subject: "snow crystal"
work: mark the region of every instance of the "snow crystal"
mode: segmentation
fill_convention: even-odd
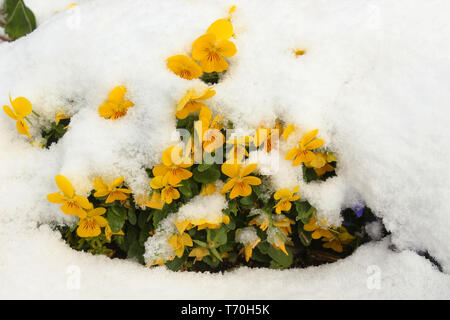
[[[249,243],[252,243],[258,240],[259,238],[254,227],[247,227],[239,229],[236,233],[236,241],[240,243],[245,245]]]
[[[218,193],[206,196],[199,195],[190,200],[187,204],[183,205],[179,210],[176,215],[176,220],[179,221],[190,220],[192,221],[204,219],[211,223],[215,222],[220,223],[222,220],[223,215],[222,210],[226,208],[227,204],[226,200],[224,196]]]

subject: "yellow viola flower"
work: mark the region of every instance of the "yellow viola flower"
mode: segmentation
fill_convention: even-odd
[[[292,148],[286,155],[286,160],[290,160],[294,159],[293,166],[297,166],[304,162],[308,162],[314,159],[315,155],[311,150],[321,147],[324,143],[324,139],[317,139],[313,140],[317,134],[319,130],[315,129],[304,136],[296,147]]]
[[[201,189],[200,194],[204,196],[211,195],[215,193],[217,189],[215,184],[213,183],[209,183],[207,184],[202,184],[202,185]]]
[[[108,222],[102,215],[106,213],[106,208],[93,208],[91,203],[91,208],[82,216],[80,216],[80,221],[78,222],[77,235],[81,237],[95,237],[101,234],[101,228],[108,226]]]
[[[253,142],[255,146],[259,148],[263,145],[263,150],[267,151],[265,152],[270,152],[272,148],[273,139],[275,135],[279,136],[281,129],[281,125],[277,122],[276,126],[273,128],[267,128],[263,126],[261,126],[257,129],[253,138]]]
[[[203,150],[208,153],[211,153],[224,144],[225,136],[219,131],[223,129],[222,120],[222,116],[217,116],[212,119],[212,113],[208,107],[205,106],[201,108],[199,116],[199,121],[194,122],[194,128],[196,133],[199,138],[199,141],[201,141]]]
[[[281,211],[290,211],[292,206],[291,202],[295,201],[301,198],[301,195],[293,195],[299,191],[299,186],[297,186],[291,191],[288,189],[281,189],[277,191],[274,195],[274,200],[279,200],[278,202],[274,207],[277,214],[281,214]]]
[[[164,203],[170,204],[175,200],[180,198],[180,194],[176,187],[182,186],[178,184],[174,185],[173,185],[168,182],[168,175],[164,175],[166,176],[157,176],[152,179],[150,183],[150,186],[154,189],[162,189],[161,192],[161,199],[160,201]]]
[[[61,175],[57,175],[55,178],[55,182],[62,193],[54,193],[47,195],[47,200],[53,203],[62,204],[61,209],[65,214],[71,215],[75,215],[79,217],[82,217],[86,215],[85,209],[91,209],[91,205],[88,199],[84,197],[76,195],[74,189],[72,185],[68,179]]]
[[[5,105],[3,107],[4,112],[11,118],[17,121],[16,124],[17,129],[20,134],[25,135],[30,139],[31,139],[29,132],[29,127],[25,120],[27,116],[31,114],[32,110],[32,106],[31,102],[27,99],[23,97],[19,97],[13,100],[12,101],[11,96],[9,96],[10,104],[11,102],[12,110],[9,106]]]
[[[247,136],[243,136],[245,137],[233,138],[232,138],[226,141],[227,144],[231,145],[231,148],[227,147],[229,150],[226,157],[227,159],[225,163],[233,164],[237,164],[242,162],[245,157],[249,155],[247,150],[246,147],[253,141],[253,137]]]
[[[264,231],[269,227],[270,223],[269,217],[265,214],[259,214],[249,222],[248,226],[257,225],[263,231]]]
[[[215,221],[211,221],[206,219],[192,220],[191,223],[192,227],[197,227],[199,231],[200,230],[207,229],[217,229],[221,227],[222,223],[227,224],[229,224],[230,220],[229,216],[225,215],[222,216],[222,217]]]
[[[354,240],[356,238],[349,233],[348,232],[345,227],[342,226],[333,231],[333,236],[331,237],[325,237],[321,240],[326,243],[322,244],[324,248],[329,248],[339,253],[343,252],[343,244],[347,244]]]
[[[58,125],[60,121],[65,119],[69,119],[70,117],[64,114],[63,111],[59,110],[56,115],[55,117],[55,121],[56,125]]]
[[[189,80],[195,79],[200,77],[203,73],[201,67],[191,58],[185,55],[175,55],[167,59],[167,67],[174,73],[180,77]]]
[[[298,57],[304,55],[306,52],[306,50],[302,49],[297,49],[293,50],[296,57]]]
[[[181,181],[189,179],[194,174],[190,171],[185,168],[191,167],[193,163],[192,159],[189,154],[182,157],[183,150],[178,145],[167,148],[164,152],[162,156],[162,164],[155,166],[152,170],[154,177],[163,176],[167,176],[167,180],[169,185],[175,185],[181,182]]]
[[[107,199],[106,199],[105,203],[111,203],[117,200],[124,200],[128,199],[131,190],[124,188],[119,188],[119,186],[123,184],[124,178],[121,176],[111,183],[109,186],[104,183],[101,177],[96,178],[94,181],[94,188],[96,192],[94,193],[94,197],[103,197],[108,195]]]
[[[336,161],[334,155],[329,155],[325,153],[321,152],[320,152],[315,155],[315,157],[310,162],[306,162],[305,165],[306,167],[310,168],[312,167],[318,176],[322,176],[323,175],[327,172],[332,172],[336,169],[328,163],[331,162]]]
[[[273,244],[272,245],[275,249],[283,251],[286,255],[289,255],[285,247],[286,242],[290,241],[289,240],[289,239],[280,229],[276,228],[271,232],[269,231],[268,239],[269,243]]]
[[[328,238],[333,238],[333,234],[330,231],[326,226],[326,222],[325,220],[321,220],[319,224],[317,220],[314,216],[312,216],[309,222],[309,223],[304,225],[304,230],[309,232],[313,232],[311,236],[314,239],[319,239],[323,237]]]
[[[195,257],[193,264],[194,262],[194,264],[198,261],[202,261],[202,259],[206,256],[210,255],[209,249],[201,247],[198,247],[193,249],[192,250],[189,254],[189,257]]]
[[[176,118],[180,119],[184,119],[191,113],[199,111],[203,107],[207,106],[203,103],[198,101],[206,100],[214,96],[216,92],[212,88],[207,88],[203,93],[199,94],[193,89],[188,90],[186,94],[180,101],[177,106]]]
[[[99,115],[107,119],[117,119],[126,115],[129,108],[134,106],[134,103],[130,101],[124,99],[127,88],[124,86],[117,86],[109,93],[108,101],[102,104],[98,109]]]
[[[239,196],[243,197],[248,196],[252,193],[252,185],[260,185],[262,181],[258,178],[253,176],[249,176],[256,168],[258,164],[250,164],[244,167],[240,164],[230,164],[224,163],[221,167],[222,172],[226,175],[231,178],[225,184],[222,189],[222,193],[226,193],[230,192],[230,199],[233,199]]]
[[[294,225],[295,223],[296,222],[283,215],[277,215],[273,217],[273,225],[277,227],[286,235],[290,235],[292,232],[291,225]]]
[[[236,9],[236,5],[234,5],[231,7],[230,8],[228,12],[228,20],[230,20],[232,15],[235,11]]]
[[[163,208],[165,203],[162,198],[160,192],[156,192],[156,191],[152,193],[152,198],[148,201],[145,202],[145,206],[148,207],[159,210],[163,210],[161,209]]]
[[[253,249],[258,245],[261,240],[259,237],[258,239],[251,241],[247,242],[244,246],[244,249],[245,259],[247,263],[250,259],[251,258]]]
[[[121,229],[119,232],[114,233],[108,223],[105,227],[105,234],[106,238],[110,243],[112,235],[124,235],[124,233]]]
[[[186,246],[190,247],[194,246],[191,238],[189,234],[185,233],[180,234],[182,235],[178,234],[173,235],[168,239],[168,243],[174,248],[176,256],[180,258],[183,256],[184,250]]]
[[[210,73],[213,72],[221,72],[228,69],[228,64],[224,58],[225,57],[231,57],[235,55],[237,51],[236,47],[233,42],[227,40],[233,33],[231,23],[226,19],[220,19],[211,25],[206,34],[201,36],[194,41],[192,55],[195,60],[199,61],[200,66],[204,72]],[[231,26],[231,31],[228,27]]]

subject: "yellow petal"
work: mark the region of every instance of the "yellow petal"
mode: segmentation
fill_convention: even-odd
[[[52,193],[47,195],[47,200],[50,202],[57,204],[62,204],[66,202],[67,200],[67,198],[61,194],[59,193]]]
[[[207,29],[207,33],[211,33],[215,35],[218,39],[229,39],[233,34],[233,27],[231,23],[228,19],[218,19],[210,25],[211,26]]]
[[[175,224],[180,234],[184,234],[182,233],[186,230],[187,226],[191,223],[190,222],[189,220],[185,220],[180,222],[175,222]]]
[[[57,175],[55,178],[55,181],[58,187],[64,194],[66,196],[69,198],[73,198],[74,194],[74,189],[72,185],[68,179],[61,175]]]
[[[16,122],[17,129],[20,134],[25,135],[30,139],[31,139],[31,137],[29,133],[29,127],[27,123],[23,120],[21,119]]]
[[[324,140],[322,139],[317,139],[307,144],[306,147],[308,150],[312,150],[320,147],[324,144]]]
[[[102,207],[97,208],[93,209],[88,212],[88,215],[92,217],[95,216],[100,216],[106,213],[106,209]]]
[[[32,106],[31,102],[27,99],[23,97],[18,97],[12,101],[12,106],[15,113],[19,118],[23,118],[29,115],[32,111]]]
[[[108,224],[107,220],[103,217],[99,215],[97,215],[93,217],[93,220],[101,227],[106,227]]]
[[[285,141],[286,141],[291,133],[294,132],[295,128],[294,124],[291,124],[289,125],[284,129],[283,134],[282,134]]]
[[[78,236],[83,237],[95,237],[101,234],[101,230],[99,225],[96,221],[92,220],[90,221],[86,219],[81,219],[78,225],[77,232]]]
[[[231,178],[239,177],[239,173],[241,168],[241,165],[239,164],[232,164],[224,163],[223,165],[222,163],[221,169],[224,174]]]
[[[303,136],[300,143],[304,146],[307,144],[318,134],[319,130],[317,129],[315,129]]]
[[[114,88],[110,93],[108,99],[111,102],[118,105],[119,104],[121,103],[124,97],[127,90],[127,88],[126,87],[121,85]]]
[[[292,193],[287,189],[279,189],[274,195],[274,199],[277,200],[281,199],[282,198],[287,198],[291,197]]]
[[[220,40],[216,47],[216,52],[222,56],[225,57],[231,57],[235,55],[237,51],[237,49],[234,43],[228,40]]]
[[[3,108],[4,112],[11,118],[15,120],[18,120],[17,116],[14,113],[10,107],[6,105],[4,105]]]
[[[250,185],[260,185],[262,183],[260,179],[256,177],[252,176],[249,176],[242,178],[242,182],[247,184]]]
[[[122,176],[118,178],[110,185],[110,189],[113,189],[119,186],[123,183],[124,179],[124,177]]]
[[[258,164],[256,163],[251,163],[253,164],[249,164],[244,168],[240,171],[240,177],[244,177],[248,175],[254,171],[257,168]]]

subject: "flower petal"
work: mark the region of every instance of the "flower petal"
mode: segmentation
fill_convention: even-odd
[[[68,179],[61,175],[57,175],[55,178],[55,181],[58,187],[64,194],[66,196],[69,198],[73,198],[74,194],[74,189],[72,185]]]
[[[27,99],[23,97],[18,97],[12,101],[12,106],[15,113],[19,118],[23,118],[29,115],[32,111],[32,106],[31,102]]]
[[[18,120],[17,116],[15,115],[13,111],[9,106],[5,105],[3,107],[4,112],[11,118],[15,120]]]
[[[207,33],[211,33],[215,35],[218,39],[229,39],[233,34],[233,27],[231,23],[228,19],[218,19],[210,25],[208,29],[207,28]]]

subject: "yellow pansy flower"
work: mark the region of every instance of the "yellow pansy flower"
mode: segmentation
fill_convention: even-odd
[[[55,121],[56,125],[58,125],[60,121],[65,119],[69,119],[70,117],[64,114],[63,111],[59,110],[56,115],[55,117]]]
[[[160,201],[164,203],[170,204],[175,200],[180,198],[180,194],[176,187],[182,186],[178,184],[174,185],[173,185],[168,182],[168,175],[164,175],[166,176],[157,176],[152,179],[150,183],[150,186],[154,189],[162,189],[161,192],[161,199]]]
[[[78,222],[77,235],[81,237],[95,237],[101,234],[101,228],[108,226],[108,222],[102,215],[106,213],[106,208],[93,208],[91,203],[91,208],[86,212],[85,212],[83,216],[80,216],[80,221]]]
[[[281,130],[281,125],[277,122],[276,126],[273,128],[267,128],[263,126],[261,126],[257,129],[253,138],[253,142],[255,146],[259,148],[263,145],[263,149],[267,152],[270,152],[272,148],[272,144],[274,135],[279,135]]]
[[[214,96],[216,92],[212,88],[207,88],[202,94],[198,94],[195,89],[190,89],[186,94],[180,101],[177,106],[176,118],[180,119],[184,119],[191,113],[199,111],[203,107],[207,106],[203,103],[199,102],[199,101],[208,99]]]
[[[298,192],[300,186],[296,186],[291,192],[289,189],[281,189],[277,191],[274,195],[274,200],[279,200],[278,202],[274,207],[277,214],[281,214],[281,211],[290,211],[292,205],[291,202],[295,201],[301,198],[301,195],[293,195]]]
[[[306,162],[305,165],[306,167],[310,168],[312,167],[318,176],[322,176],[323,175],[327,172],[332,172],[336,169],[328,163],[331,162],[336,161],[336,160],[333,154],[329,154],[321,152],[320,152],[315,155],[315,157],[310,162]]]
[[[206,34],[201,36],[194,41],[192,55],[194,59],[200,62],[200,65],[204,72],[210,73],[215,71],[219,73],[228,69],[228,64],[223,57],[231,57],[235,55],[237,51],[236,47],[233,42],[228,40],[233,34],[233,28],[231,22],[227,19],[219,19],[212,24],[208,29]]]
[[[202,143],[202,147],[205,152],[211,153],[224,144],[225,136],[219,131],[223,128],[222,121],[222,116],[217,116],[212,119],[212,114],[209,108],[205,106],[200,109],[199,120],[194,123],[194,127],[199,139]]]
[[[323,237],[327,238],[331,238],[334,236],[326,226],[326,222],[325,220],[321,220],[319,225],[317,220],[313,215],[310,219],[309,223],[304,225],[304,230],[309,232],[313,232],[310,236],[314,239],[319,239]]]
[[[216,185],[213,183],[209,183],[207,184],[202,184],[202,185],[201,189],[200,194],[204,196],[209,195],[211,195],[215,193],[217,188],[216,189]]]
[[[270,242],[275,249],[283,251],[286,255],[289,255],[285,247],[285,243],[289,241],[288,237],[279,229],[276,229],[270,238]]]
[[[16,124],[17,129],[20,134],[25,135],[30,139],[31,139],[29,132],[29,127],[25,120],[27,116],[31,114],[32,110],[32,106],[31,102],[27,99],[23,97],[19,97],[13,100],[12,101],[11,96],[9,96],[10,104],[11,102],[12,110],[9,106],[5,105],[3,107],[4,112],[11,118],[17,121]]]
[[[193,264],[194,263],[196,263],[198,261],[202,261],[202,259],[206,256],[210,255],[210,253],[208,249],[203,247],[197,247],[193,249],[192,250],[189,254],[189,257],[195,257]]]
[[[163,176],[167,176],[167,180],[169,185],[175,185],[179,183],[192,177],[192,172],[186,169],[187,168],[193,166],[193,161],[189,154],[182,157],[183,150],[179,146],[175,145],[165,150],[162,156],[162,164],[155,166],[152,170],[154,177]]]
[[[319,130],[315,129],[304,136],[296,147],[292,148],[286,155],[286,160],[290,160],[294,159],[293,166],[297,166],[304,162],[308,162],[314,159],[315,155],[311,150],[321,147],[324,143],[324,139],[317,139],[313,140],[317,134]]]
[[[343,249],[342,244],[347,244],[351,242],[351,241],[356,238],[349,233],[348,232],[345,227],[341,226],[337,230],[333,230],[333,236],[331,237],[325,237],[321,240],[325,242],[323,245],[324,248],[329,248],[339,253],[343,252]]]
[[[297,49],[293,50],[296,57],[298,57],[304,55],[306,52],[306,50],[302,49]]]
[[[227,159],[225,163],[236,164],[241,163],[245,157],[249,155],[247,150],[246,147],[253,141],[253,137],[247,136],[243,136],[245,137],[239,137],[232,138],[226,141],[227,144],[232,145],[231,148],[228,147],[229,150],[227,154]]]
[[[112,235],[124,235],[124,233],[121,229],[120,231],[115,233],[116,232],[113,232],[111,228],[108,223],[105,227],[105,235],[108,241],[110,242],[111,240]]]
[[[147,207],[154,208],[152,209],[162,210],[162,207],[163,209],[165,203],[162,198],[160,192],[154,191],[152,194],[152,199],[151,197],[150,201],[146,201],[144,205]]]
[[[195,79],[200,77],[203,73],[201,67],[197,65],[193,59],[185,55],[175,55],[167,59],[167,67],[174,73],[180,77],[189,80]]]
[[[194,246],[191,238],[190,235],[184,232],[185,233],[179,234],[175,234],[171,236],[168,240],[168,243],[174,248],[176,256],[180,258],[183,256],[184,250],[186,246],[190,247]]]
[[[258,239],[251,241],[247,242],[244,246],[244,249],[245,259],[247,263],[250,259],[251,258],[253,249],[256,247],[261,240],[259,237]]]
[[[259,214],[249,222],[248,226],[257,225],[263,231],[264,231],[268,228],[270,224],[269,217],[265,214]]]
[[[128,89],[124,86],[117,86],[109,93],[108,101],[102,104],[98,109],[99,114],[103,117],[109,119],[117,119],[126,115],[129,108],[134,106],[134,103],[130,101],[124,99],[125,94]]]
[[[194,227],[198,226],[198,230],[209,229],[217,229],[221,227],[222,223],[227,224],[231,221],[230,220],[229,216],[225,215],[224,215],[215,221],[211,221],[206,219],[202,219],[196,220],[191,221],[191,225]]]
[[[47,200],[53,203],[62,204],[61,209],[65,214],[72,215],[76,215],[80,217],[84,216],[86,213],[84,209],[90,209],[92,205],[90,204],[88,199],[84,197],[76,195],[74,189],[72,185],[68,179],[61,175],[57,175],[55,178],[55,182],[62,193],[54,193],[47,195]]]
[[[131,190],[124,188],[117,188],[124,183],[124,178],[121,176],[112,182],[109,186],[104,183],[101,177],[96,178],[94,181],[94,188],[96,192],[94,193],[94,197],[103,197],[108,195],[107,199],[106,199],[105,203],[111,203],[117,200],[124,200],[128,199]]]
[[[250,164],[244,167],[240,164],[230,164],[224,163],[221,167],[222,172],[226,175],[231,178],[227,182],[222,188],[222,192],[226,193],[230,192],[230,199],[235,199],[238,195],[243,197],[248,196],[252,193],[252,185],[260,185],[262,181],[258,178],[253,176],[249,176],[256,168],[258,164]]]
[[[295,223],[296,222],[292,220],[287,217],[282,215],[277,215],[273,217],[273,225],[277,227],[286,235],[290,235],[292,232],[291,225],[294,225]]]

